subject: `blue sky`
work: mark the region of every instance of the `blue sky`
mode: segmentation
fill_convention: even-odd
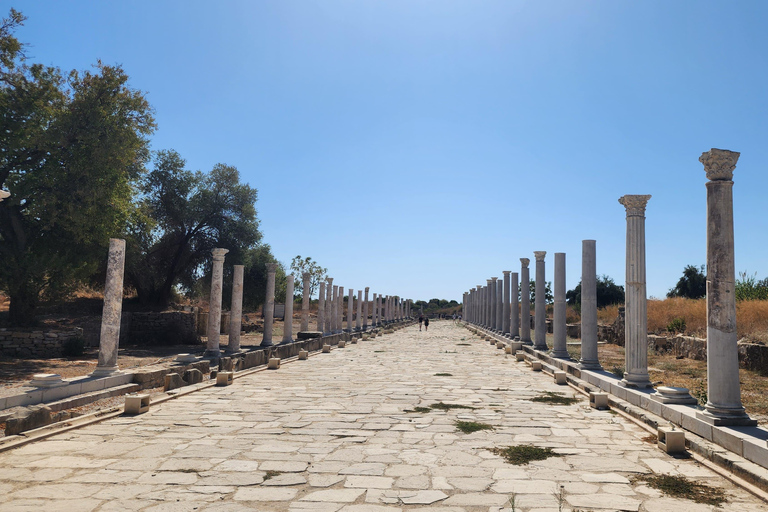
[[[625,194],[651,194],[646,223],[648,295],[662,297],[676,282],[686,264],[705,264],[705,174],[698,155],[714,147],[742,152],[734,177],[736,269],[768,277],[768,179],[765,169],[768,159],[768,2],[652,1],[635,2],[597,1],[201,1],[62,2],[40,0],[8,3],[30,17],[17,36],[28,44],[29,60],[71,69],[86,69],[98,60],[122,65],[156,110],[158,126],[152,149],[177,149],[191,168],[209,171],[218,161],[238,167],[243,179],[259,190],[258,210],[265,241],[286,265],[294,255],[310,256],[329,269],[337,284],[418,299],[461,299],[462,292],[505,270],[519,271],[519,259],[547,250],[547,280],[553,279],[553,252],[567,253],[567,287],[574,288],[581,276],[581,239],[597,239],[597,270],[624,284],[625,216],[617,198]]]

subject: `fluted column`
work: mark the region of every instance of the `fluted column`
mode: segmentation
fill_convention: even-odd
[[[555,276],[554,283],[553,333],[553,345],[552,356],[557,358],[566,359],[571,359],[567,349],[566,316],[566,257],[565,253],[555,253],[554,264],[554,272]]]
[[[319,283],[318,309],[317,320],[317,326],[316,331],[321,332],[325,332],[325,279]]]
[[[362,327],[363,331],[368,330],[369,301],[369,287],[365,287],[364,290],[363,314],[362,322]]]
[[[535,302],[534,306],[535,312],[535,317],[534,348],[540,350],[547,350],[546,337],[547,330],[546,325],[546,284],[545,261],[546,251],[534,251],[536,263],[535,272],[536,272],[535,285]]]
[[[229,338],[227,353],[236,353],[240,351],[240,338],[242,323],[243,282],[244,280],[244,265],[233,265],[233,280],[231,304],[230,315]]]
[[[292,330],[293,324],[293,310],[294,288],[294,277],[291,273],[286,276],[286,287],[284,311],[284,332],[282,340],[282,343],[289,343],[293,342]]]
[[[118,362],[118,353],[122,312],[125,254],[125,239],[110,239],[108,252],[107,271],[105,286],[97,368],[93,371],[93,375],[108,375],[119,371]]]
[[[511,291],[511,279],[510,277],[511,271],[503,271],[503,282],[502,321],[502,333],[509,338],[510,333],[511,323],[510,297]]]
[[[581,354],[580,365],[582,369],[593,370],[602,370],[598,357],[598,343],[596,277],[596,240],[582,240],[582,267],[581,290]]]
[[[305,271],[302,275],[302,298],[301,331],[307,331],[309,327],[309,309],[311,297],[310,298],[311,286],[311,274]]]
[[[511,306],[510,319],[510,338],[520,337],[520,309],[518,297],[519,292],[518,283],[518,273],[512,272],[511,274],[510,299]]]
[[[273,332],[274,310],[275,287],[276,263],[266,263],[267,275],[266,300],[264,310],[264,327],[263,338],[260,346],[272,346],[273,344],[272,340]]]
[[[624,377],[619,383],[624,386],[642,388],[652,387],[647,368],[647,306],[646,283],[645,242],[645,211],[650,195],[626,195],[618,200],[626,209],[627,232],[626,237],[626,277],[625,364],[626,368]]]
[[[212,250],[213,259],[211,287],[209,303],[208,336],[207,345],[205,356],[210,357],[218,357],[220,353],[220,341],[222,292],[223,284],[223,265],[225,257],[229,250],[221,248],[216,248]]]
[[[527,258],[520,258],[521,264],[521,281],[520,285],[521,295],[521,313],[520,334],[522,342],[529,345],[532,344],[530,322],[530,289],[529,266],[530,260]]]
[[[732,181],[733,173],[740,153],[714,148],[702,154],[699,160],[704,165],[707,177],[710,181],[706,183],[707,195],[707,354],[708,399],[704,411],[696,416],[714,425],[757,425],[756,420],[749,419],[741,402],[738,362],[735,291],[734,241]]]
[[[332,309],[331,318],[331,333],[336,335],[339,331],[338,316],[338,305],[339,285],[333,285],[332,292],[332,301],[331,305]]]

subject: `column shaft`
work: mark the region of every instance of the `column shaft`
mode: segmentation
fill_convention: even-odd
[[[123,288],[125,256],[125,240],[119,239],[110,239],[108,254],[107,272],[105,285],[103,309],[100,335],[98,361],[97,367],[93,373],[97,375],[114,373],[119,370],[117,362],[122,311]]]
[[[275,287],[276,263],[269,263],[266,265],[267,272],[266,300],[264,310],[264,327],[263,338],[260,346],[272,346],[273,344],[272,340],[273,332],[274,310]]]
[[[510,298],[511,311],[510,314],[510,338],[520,337],[520,308],[518,296],[519,292],[518,283],[518,273],[512,272],[511,275]]]
[[[581,290],[581,355],[580,364],[582,369],[597,370],[602,370],[598,356],[597,317],[596,272],[596,240],[582,240],[582,267]]]
[[[546,325],[546,282],[545,263],[544,259],[547,251],[534,251],[536,261],[535,296],[535,333],[534,348],[541,350],[547,350],[546,337],[547,330]]]
[[[282,340],[282,343],[289,343],[293,342],[292,331],[293,323],[294,277],[292,274],[286,275],[286,286],[284,310],[284,332]]]
[[[240,340],[242,321],[243,287],[244,275],[244,265],[233,265],[233,280],[231,304],[230,315],[229,340],[227,350],[228,353],[236,353],[240,351]]]
[[[302,303],[301,326],[301,331],[307,331],[309,327],[309,311],[311,296],[311,274],[305,271],[302,275]]]
[[[555,253],[554,258],[554,271],[555,275],[554,284],[553,334],[553,347],[552,356],[557,358],[566,359],[571,359],[567,349],[566,316],[566,257],[565,253]]]

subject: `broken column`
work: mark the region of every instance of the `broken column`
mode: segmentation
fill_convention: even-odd
[[[735,426],[756,425],[756,420],[750,419],[741,403],[738,361],[736,319],[734,245],[732,178],[740,153],[713,148],[708,152],[703,153],[699,159],[705,168],[707,179],[707,243],[707,374],[708,398],[704,412],[697,413],[697,417],[711,424]]]
[[[244,274],[244,265],[233,265],[233,280],[231,304],[229,334],[229,340],[227,348],[227,353],[236,353],[240,351],[240,339],[242,320],[243,286]]]
[[[554,283],[553,333],[553,344],[552,357],[564,359],[571,359],[567,350],[566,315],[566,257],[565,253],[554,253],[554,272],[555,276]]]
[[[302,301],[301,324],[300,331],[307,331],[309,326],[309,309],[311,297],[310,295],[311,289],[311,274],[305,271],[302,275]]]
[[[362,323],[362,327],[363,331],[368,330],[369,301],[369,287],[365,287],[364,292],[363,312]]]
[[[273,333],[274,311],[275,285],[275,278],[277,265],[274,263],[269,263],[266,265],[267,269],[267,277],[266,300],[264,310],[264,331],[262,341],[260,345],[265,347],[273,345],[272,338]]]
[[[92,375],[107,375],[120,371],[117,364],[122,309],[125,251],[125,240],[119,239],[110,239],[108,255],[107,272],[105,284],[104,298],[99,347],[98,364]]]
[[[596,277],[596,240],[582,240],[582,267],[581,290],[581,351],[580,368],[590,370],[602,370],[598,357],[598,343]]]
[[[534,251],[535,261],[536,259],[535,296],[534,312],[535,316],[534,348],[540,350],[547,350],[546,337],[547,330],[546,325],[546,297],[545,260],[546,251]]]
[[[220,339],[222,296],[223,278],[223,265],[225,257],[229,250],[221,248],[216,248],[212,250],[213,260],[211,286],[209,304],[209,314],[207,334],[207,347],[205,353],[205,357],[218,357],[220,353]]]
[[[626,243],[625,354],[625,374],[619,384],[626,387],[645,388],[652,387],[647,368],[647,311],[645,245],[645,211],[650,195],[626,195],[618,200],[626,209],[626,218],[627,224]]]
[[[290,274],[286,276],[286,286],[284,312],[284,332],[282,340],[282,343],[293,343],[292,330],[294,296],[294,276]]]

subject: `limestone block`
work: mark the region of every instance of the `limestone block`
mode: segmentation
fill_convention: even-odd
[[[338,348],[345,348],[346,344],[347,343],[343,340],[340,340],[338,343]]]
[[[134,394],[132,395],[126,395],[125,400],[124,413],[130,415],[135,415],[144,413],[148,411],[150,406],[150,394]]]
[[[370,339],[370,335],[368,334],[363,334],[361,339],[363,340],[361,341],[368,341],[366,340]]]
[[[297,339],[300,340],[304,340],[309,339],[318,338],[322,337],[322,332],[320,331],[301,331],[297,333]]]
[[[203,375],[201,371],[197,369],[193,368],[185,371],[182,377],[184,381],[188,384],[195,384],[203,382]]]
[[[306,350],[300,350],[298,355],[298,359],[301,360],[307,360],[308,358],[309,352]]]
[[[219,359],[219,369],[222,371],[227,371],[229,372],[233,371],[233,362],[232,358],[228,357],[223,357]]]
[[[279,358],[270,358],[268,362],[268,369],[279,369],[280,367],[281,359]]]
[[[657,444],[659,448],[667,453],[681,453],[686,451],[685,444],[685,431],[681,430],[674,430],[669,427],[659,427],[657,431],[658,442]]]
[[[566,372],[562,371],[555,371],[553,375],[554,377],[554,382],[559,385],[566,385],[567,383],[567,376]]]
[[[322,348],[322,353],[329,353],[331,350],[331,345],[329,344],[324,344]]]
[[[503,342],[499,341],[496,344],[496,348],[498,349],[502,349],[506,346],[505,345]]]
[[[589,401],[590,407],[601,410],[609,409],[608,400],[608,394],[600,392],[589,392]]]
[[[164,382],[164,391],[175,389],[185,386],[186,384],[182,378],[178,373],[169,373],[165,375]]]
[[[227,386],[233,383],[234,372],[226,372],[222,371],[217,373],[216,378],[216,386]]]
[[[532,361],[531,363],[531,367],[533,371],[542,371],[542,363],[539,361]]]
[[[33,405],[16,412],[12,416],[6,420],[5,436],[15,435],[25,431],[30,430],[50,424],[52,421],[51,414],[51,410],[48,406],[42,405]]]
[[[68,384],[62,380],[61,375],[57,374],[34,374],[33,378],[30,382],[30,385],[40,388],[48,388],[61,386]]]
[[[517,351],[515,354],[517,362],[518,361],[524,361],[525,359],[525,353],[522,351]]]
[[[508,354],[513,354],[512,347],[508,345],[506,346],[505,347],[505,353]]]
[[[176,362],[183,363],[197,362],[197,358],[195,355],[187,353],[181,353],[183,354],[178,354],[176,358],[175,359]]]

